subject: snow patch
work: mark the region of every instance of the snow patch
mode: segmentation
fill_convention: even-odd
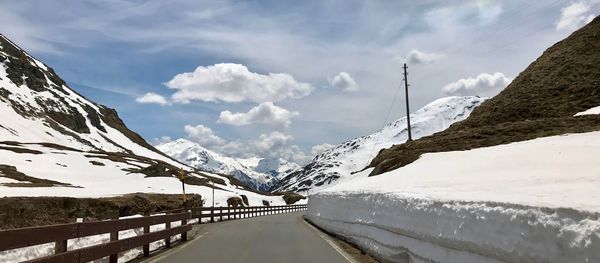
[[[589,109],[585,111],[580,112],[574,115],[575,116],[589,115],[593,115],[600,114],[600,106],[598,106]]]

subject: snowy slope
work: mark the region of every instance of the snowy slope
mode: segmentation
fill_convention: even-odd
[[[247,186],[255,190],[262,191],[269,191],[278,181],[278,175],[291,172],[300,168],[296,163],[291,162],[281,159],[249,158],[243,159],[227,157],[207,149],[196,143],[185,139],[179,139],[156,146],[156,148],[177,160],[192,167],[205,171],[216,173],[230,175],[239,180]]]
[[[0,196],[83,196],[90,197],[109,196],[135,192],[180,193],[182,184],[175,176],[181,167],[190,173],[190,193],[201,193],[204,200],[210,200],[210,182],[214,182],[218,190],[215,197],[221,204],[228,197],[246,194],[254,205],[262,204],[262,200],[269,200],[275,203],[283,203],[282,197],[266,197],[247,191],[242,187],[231,183],[227,177],[208,173],[199,173],[167,156],[150,145],[140,136],[127,128],[114,110],[91,101],[73,91],[52,69],[28,54],[2,35],[0,35],[0,117],[0,191]]]
[[[578,113],[573,116],[576,116],[593,115],[600,114],[600,106],[597,106],[584,111]]]
[[[179,139],[174,141],[155,146],[160,150],[173,158],[198,169],[215,173],[227,174],[232,176],[239,180],[250,188],[261,191],[267,191],[277,182],[276,178],[269,173],[255,172],[254,167],[246,165],[260,165],[263,160],[249,159],[241,162],[233,158],[220,155],[205,148],[194,142],[184,139]]]
[[[600,262],[600,194],[600,132],[549,137],[497,146],[463,151],[426,154],[416,161],[404,167],[373,177],[362,178],[333,186],[312,196],[309,201],[309,218],[323,228],[349,238],[383,258],[390,258],[400,255],[411,257],[416,262],[430,260],[438,262]]]
[[[317,156],[301,170],[290,173],[284,176],[276,188],[277,190],[303,192],[308,190],[317,191],[343,181],[362,176],[354,173],[366,167],[381,149],[387,148],[393,145],[404,143],[408,137],[406,119],[403,117],[389,124],[379,131],[370,135],[350,140],[334,147]],[[468,96],[470,97],[449,97],[436,100],[411,114],[411,126],[414,139],[429,135],[445,129],[455,122],[465,119],[473,109],[483,102],[483,98]]]
[[[158,159],[173,164],[177,163],[157,151],[136,134],[126,128],[117,115],[115,111],[90,101],[80,95],[68,87],[65,82],[56,75],[53,70],[29,55],[0,34],[0,102],[0,137],[4,141],[33,142],[48,142],[82,150],[97,150],[113,152],[126,152]]]
[[[98,197],[113,196],[138,192],[165,193],[181,193],[181,182],[177,179],[170,177],[147,177],[144,173],[134,171],[156,162],[156,160],[133,156],[126,156],[122,158],[110,158],[110,154],[99,152],[90,153],[66,149],[62,149],[35,144],[11,145],[12,149],[25,149],[31,151],[40,151],[36,153],[32,153],[7,150],[0,150],[0,164],[8,164],[15,167],[20,172],[36,178],[56,181],[66,185],[58,185],[50,187],[10,187],[0,184],[0,196],[60,196],[83,197]],[[262,204],[262,200],[269,200],[275,203],[283,204],[281,197],[269,197],[257,194],[231,183],[227,177],[209,173],[189,173],[192,177],[216,182],[215,201],[218,205],[226,205],[226,199],[232,196],[247,195],[251,204],[258,205]],[[212,190],[210,186],[187,184],[186,192],[200,194],[207,203],[211,203]],[[0,179],[3,172],[0,168]]]

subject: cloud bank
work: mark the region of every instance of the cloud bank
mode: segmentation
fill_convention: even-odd
[[[592,21],[595,15],[590,13],[591,6],[594,4],[594,1],[582,1],[573,3],[568,6],[561,9],[561,14],[560,18],[556,24],[556,30],[570,30],[572,31],[577,29]]]
[[[158,104],[162,106],[167,105],[168,103],[167,99],[161,95],[151,92],[149,92],[140,97],[136,98],[137,103],[148,104]]]
[[[394,60],[400,63],[406,63],[410,65],[414,65],[427,64],[435,62],[443,57],[443,55],[435,53],[428,53],[413,49],[405,56],[398,56],[394,58]]]
[[[328,80],[330,85],[335,88],[345,91],[353,92],[359,90],[359,87],[355,80],[351,77],[349,73],[344,72],[340,72],[339,74],[332,78]]]
[[[246,66],[240,64],[226,63],[222,63],[209,66],[199,66],[192,72],[181,73],[175,76],[169,81],[164,84],[176,92],[171,96],[173,102],[182,103],[188,103],[194,100],[208,102],[227,102],[232,103],[248,101],[257,103],[279,101],[290,98],[300,98],[309,95],[314,88],[309,84],[297,81],[291,75],[284,73],[276,73],[262,74],[250,72]]]
[[[194,126],[190,125],[184,125],[184,129],[187,135],[187,138],[191,140],[196,142],[205,147],[210,147],[222,145],[226,143],[226,141],[213,133],[212,129],[209,128],[203,125],[198,125]]]
[[[443,93],[450,95],[467,96],[469,95],[487,97],[491,97],[497,94],[507,86],[512,80],[504,75],[503,73],[497,72],[492,74],[486,73],[482,73],[475,77],[464,78],[447,85],[442,88]]]
[[[222,111],[217,122],[236,126],[240,126],[258,123],[275,126],[288,127],[291,123],[291,119],[299,115],[297,111],[291,112],[281,107],[274,105],[273,102],[264,102],[244,113],[233,113],[229,111]]]

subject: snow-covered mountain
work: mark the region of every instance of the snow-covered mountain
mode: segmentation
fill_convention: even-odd
[[[278,181],[277,176],[283,173],[287,173],[300,168],[297,164],[280,159],[264,159],[258,158],[238,159],[225,156],[207,149],[196,143],[185,139],[179,139],[174,141],[168,142],[155,147],[175,159],[200,170],[223,174],[230,175],[239,180],[247,186],[255,190],[262,191],[269,191]]]
[[[370,135],[353,139],[340,144],[318,155],[308,164],[301,169],[284,175],[274,190],[281,191],[290,191],[301,192],[312,191],[331,186],[333,184],[360,176],[354,174],[367,166],[380,150],[396,144],[404,143],[407,139],[407,131],[406,116],[386,125],[382,130]],[[463,120],[470,114],[473,109],[482,103],[486,99],[472,96],[462,97],[453,96],[436,100],[411,114],[411,120],[412,134],[414,139],[430,135],[445,129],[455,122]]]
[[[181,193],[181,183],[176,177],[180,168],[188,171],[187,192],[201,194],[204,201],[211,197],[211,181],[216,186],[215,199],[222,204],[229,197],[245,194],[254,205],[262,204],[262,200],[270,200],[276,203],[283,203],[283,198],[260,195],[242,187],[226,176],[208,173],[199,173],[154,148],[135,132],[130,131],[114,110],[89,100],[73,90],[49,67],[28,54],[0,33],[0,192],[2,196],[58,196],[91,197],[110,196],[138,192],[169,193]]]

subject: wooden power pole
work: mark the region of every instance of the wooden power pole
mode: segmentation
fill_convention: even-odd
[[[407,71],[407,66],[405,62],[403,66],[404,72],[404,82],[405,86],[406,102],[406,113],[407,117],[408,135],[408,140],[406,141],[412,141],[411,127],[410,116],[409,101],[408,88]]]

